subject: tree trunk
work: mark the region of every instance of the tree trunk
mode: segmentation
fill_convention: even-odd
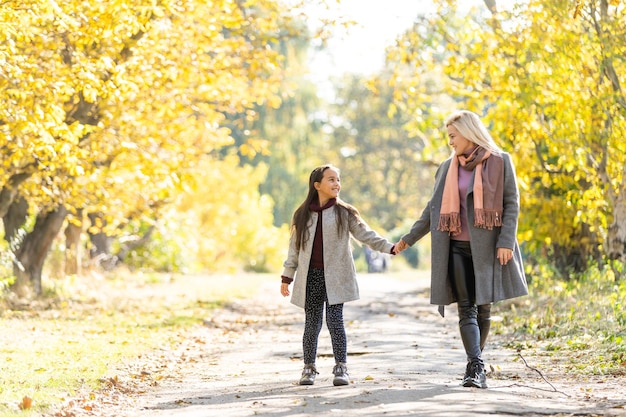
[[[16,280],[11,289],[19,295],[24,296],[30,295],[31,291],[36,295],[41,295],[42,291],[42,272],[44,263],[50,248],[55,238],[61,229],[67,213],[67,209],[62,206],[55,210],[38,216],[32,232],[28,233],[17,251],[16,256],[19,263],[15,265],[14,269]]]
[[[3,186],[0,192],[0,217],[5,217],[10,207],[18,196],[18,189],[19,185],[29,178],[31,174],[29,173],[19,173],[11,176],[8,180]]]
[[[125,258],[128,253],[132,251],[138,247],[143,245],[147,243],[150,239],[152,234],[157,228],[153,225],[148,228],[145,234],[141,237],[137,239],[130,241],[123,245],[123,246],[120,250],[116,255],[118,263],[123,263]]]
[[[91,240],[90,258],[94,264],[107,270],[113,269],[113,268],[117,263],[117,257],[112,254],[111,249],[113,238],[102,232],[94,233],[89,232],[90,242]],[[100,224],[104,225],[105,222],[100,214],[94,213],[90,213],[88,216],[92,226]]]
[[[80,274],[81,266],[81,250],[80,239],[82,232],[82,211],[79,211],[76,217],[78,218],[77,222],[69,222],[65,230],[65,236],[66,240],[65,247],[65,275],[75,275]]]
[[[90,250],[90,256],[92,259],[102,255],[111,255],[111,241],[106,234],[102,232],[96,233],[88,232],[92,246]],[[96,213],[89,213],[88,216],[90,223],[92,227],[101,224],[104,226],[105,221],[103,220],[101,215]]]
[[[484,0],[484,2],[488,9],[492,14],[496,14],[497,13],[497,9],[496,0]]]
[[[5,210],[3,215],[4,233],[4,239],[12,245],[15,245],[14,240],[18,231],[24,224],[28,214],[28,202],[23,198],[18,195]]]
[[[610,107],[616,104],[620,106],[621,114],[626,108],[626,99],[621,88],[620,79],[615,69],[613,61],[618,60],[616,55],[603,51],[611,51],[614,40],[613,36],[603,28],[602,22],[610,22],[609,9],[609,2],[604,0],[599,3],[600,11],[600,21],[594,19],[596,34],[600,42],[601,50],[600,74],[608,79],[615,94],[615,102]],[[613,221],[608,230],[608,236],[607,255],[610,260],[615,260],[626,263],[626,176],[626,166],[622,173],[622,182],[617,195],[609,194],[612,205]],[[606,112],[606,128],[608,132],[615,123],[614,118],[614,110]],[[602,177],[606,184],[610,184],[608,174]],[[608,158],[608,149],[604,149],[604,158]]]
[[[621,191],[612,199],[613,207],[613,220],[608,230],[608,258],[611,260],[616,260],[625,263],[626,261],[626,177],[623,176]],[[624,169],[623,175],[626,175],[626,166]]]

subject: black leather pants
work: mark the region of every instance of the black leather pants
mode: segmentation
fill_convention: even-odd
[[[449,275],[457,299],[460,333],[469,362],[482,362],[481,354],[489,332],[491,304],[477,306],[475,302],[475,280],[471,250],[469,242],[450,240]]]

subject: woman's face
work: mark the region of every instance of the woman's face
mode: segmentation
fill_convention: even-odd
[[[320,182],[315,182],[314,185],[318,192],[318,195],[321,205],[324,205],[329,199],[338,197],[341,188],[340,181],[339,173],[335,170],[331,168],[324,170],[323,177]]]
[[[456,156],[464,155],[468,155],[472,149],[477,145],[459,133],[456,127],[451,123],[447,128],[449,141],[449,145],[453,148]]]

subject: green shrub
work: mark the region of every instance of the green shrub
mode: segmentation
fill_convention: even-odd
[[[626,315],[624,308],[626,297],[626,281],[623,275],[616,276],[615,271],[623,270],[623,265],[605,266],[594,265],[583,273],[566,281],[561,280],[547,266],[534,266],[533,271],[534,275],[529,284],[530,296],[505,303],[499,308],[510,309],[512,314],[503,314],[504,320],[496,326],[497,332],[506,334],[510,339],[509,346],[519,349],[537,350],[547,352],[571,352],[569,355],[558,354],[558,359],[572,358],[567,365],[571,371],[579,373],[606,374],[623,374],[626,370]]]

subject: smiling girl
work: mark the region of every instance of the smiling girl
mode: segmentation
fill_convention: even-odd
[[[318,339],[323,323],[323,314],[325,309],[327,326],[330,334],[335,362],[333,385],[349,385],[347,369],[347,340],[343,317],[343,303],[359,299],[356,271],[350,246],[350,235],[374,250],[394,254],[394,245],[369,228],[360,216],[358,210],[340,199],[341,182],[339,169],[331,165],[324,165],[314,169],[310,175],[308,195],[293,215],[288,254],[282,275],[281,295],[290,296],[289,285],[295,278],[291,303],[305,310],[305,325],[303,337],[303,351],[304,367],[299,383],[303,385],[313,385],[317,371],[315,364],[317,352]]]

